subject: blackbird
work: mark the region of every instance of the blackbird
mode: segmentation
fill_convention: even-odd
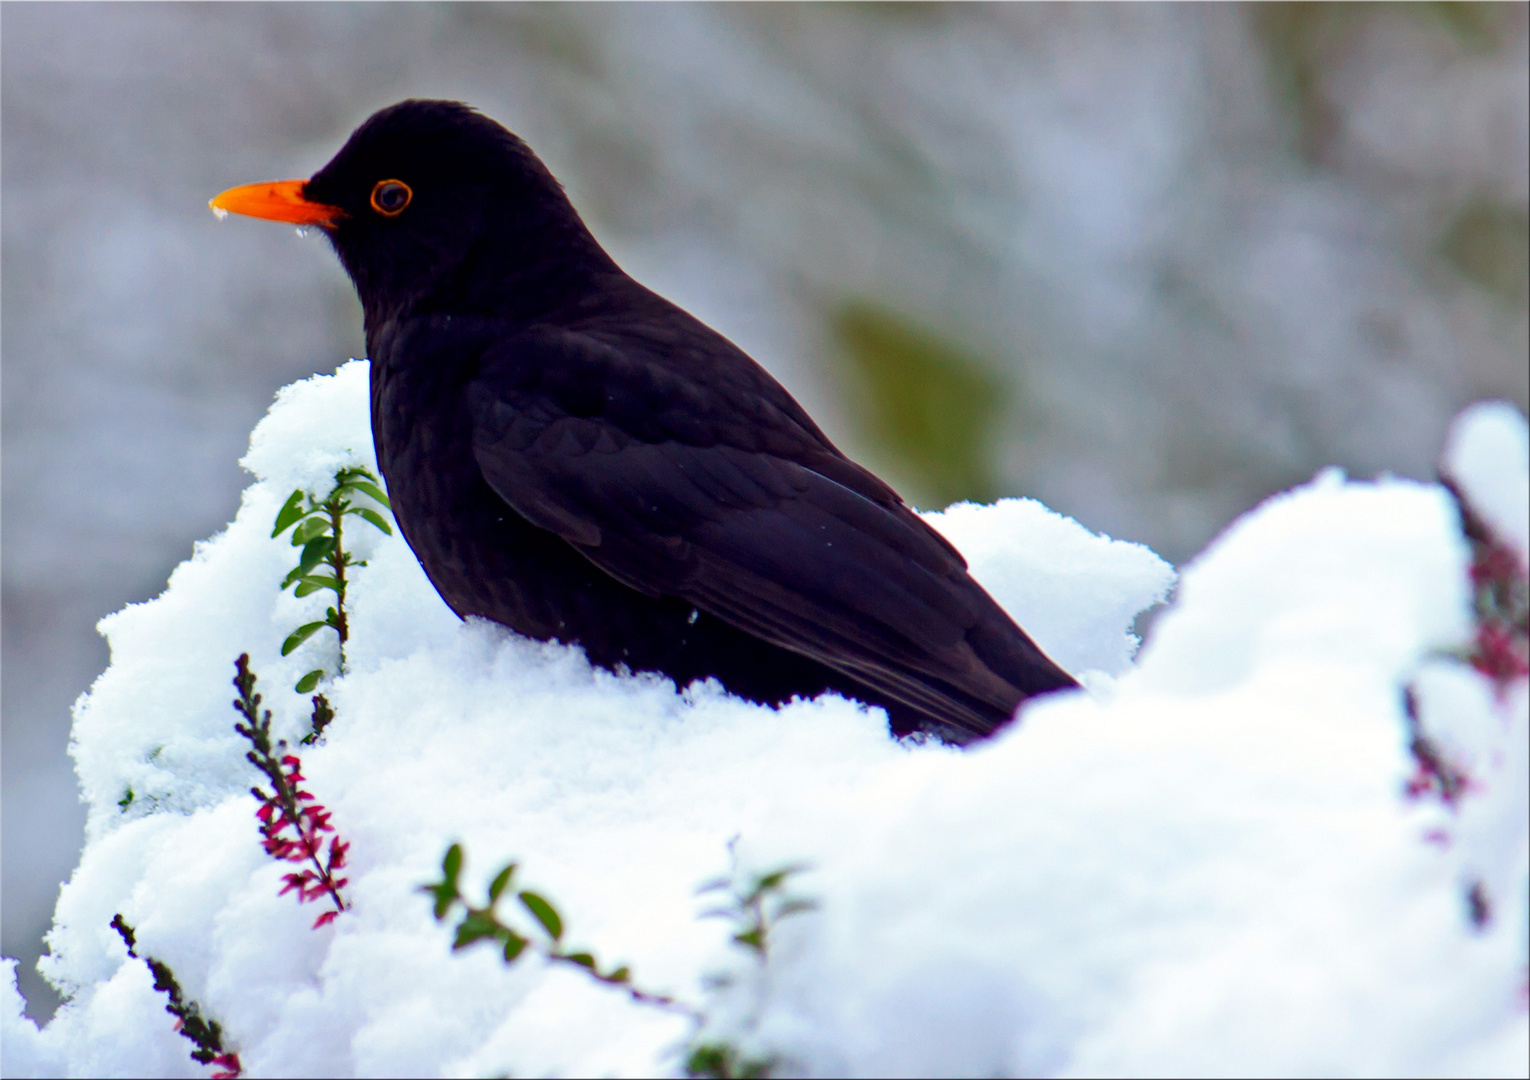
[[[489,618],[529,637],[580,645],[596,665],[662,673],[681,686],[712,676],[734,694],[771,704],[832,690],[886,710],[895,734],[923,731],[959,745],[992,733],[1030,696],[1075,685],[970,577],[959,551],[912,512],[888,485],[841,454],[784,388],[732,342],[626,275],[595,240],[548,169],[516,135],[461,102],[408,99],[371,115],[312,178],[235,187],[212,200],[213,209],[323,228],[363,304],[376,454],[400,529],[436,589],[457,615]]]

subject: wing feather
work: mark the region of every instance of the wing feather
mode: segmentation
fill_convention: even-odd
[[[985,735],[1027,694],[1027,667],[1047,690],[1070,682],[970,577],[959,554],[875,478],[841,456],[814,427],[795,424],[790,409],[739,408],[725,387],[699,385],[603,342],[566,331],[545,331],[493,346],[467,390],[476,460],[491,488],[526,519],[558,535],[619,581],[648,594],[677,596],[762,639],[814,658],[964,731]],[[577,401],[559,390],[577,384]]]

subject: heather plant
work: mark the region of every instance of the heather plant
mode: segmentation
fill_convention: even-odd
[[[1514,549],[1481,519],[1456,486],[1447,482],[1445,486],[1455,498],[1461,514],[1463,531],[1471,545],[1472,559],[1469,573],[1472,586],[1475,623],[1474,636],[1466,660],[1492,681],[1500,698],[1506,695],[1511,684],[1530,673],[1530,580]]]
[[[1448,655],[1469,665],[1489,679],[1500,702],[1506,698],[1513,683],[1530,675],[1530,582],[1519,556],[1477,513],[1460,487],[1447,476],[1440,480],[1457,505],[1463,534],[1470,544],[1471,559],[1468,571],[1472,592],[1474,630],[1469,645]],[[1468,770],[1452,760],[1429,733],[1412,685],[1404,688],[1403,705],[1409,728],[1409,745],[1415,768],[1404,789],[1411,799],[1433,798],[1455,812],[1462,798],[1477,788],[1477,782]],[[1463,890],[1467,919],[1476,929],[1485,929],[1493,919],[1493,904],[1482,881],[1470,881]],[[1449,838],[1438,829],[1428,835],[1434,842],[1447,843]]]
[[[340,892],[348,880],[337,876],[346,863],[349,843],[341,841],[330,821],[331,815],[302,784],[301,759],[288,751],[284,740],[272,741],[270,709],[261,710],[262,696],[255,692],[256,676],[250,669],[247,653],[237,658],[234,684],[240,695],[232,703],[244,721],[236,721],[235,730],[253,745],[245,757],[270,780],[270,791],[257,786],[250,790],[260,803],[257,813],[265,852],[279,860],[306,866],[285,876],[282,894],[295,890],[300,903],[328,898],[335,906],[315,919],[314,929],[328,924],[347,908]],[[317,735],[334,714],[321,694],[313,699],[312,734]]]
[[[154,989],[167,995],[166,1011],[175,1017],[175,1029],[196,1046],[190,1056],[199,1063],[216,1067],[211,1080],[237,1080],[242,1074],[242,1066],[238,1053],[228,1050],[224,1044],[221,1025],[215,1020],[205,1018],[197,1002],[187,1000],[171,968],[154,957],[144,955],[143,959],[154,978]],[[129,957],[138,958],[135,930],[117,913],[109,925],[123,938]]]
[[[359,517],[390,536],[392,525],[368,501],[387,511],[392,508],[374,473],[361,466],[348,466],[335,473],[333,489],[321,500],[300,489],[292,492],[278,513],[271,534],[273,538],[291,529],[291,544],[301,549],[296,566],[286,575],[281,588],[293,587],[297,598],[325,590],[334,594],[334,604],[327,609],[323,618],[300,625],[282,642],[281,655],[288,655],[321,630],[328,628],[335,630],[338,644],[336,673],[343,674],[346,669],[345,647],[349,637],[346,608],[347,568],[366,565],[354,559],[344,546],[344,521],[347,516]],[[303,675],[294,686],[298,693],[308,693],[326,676],[325,668],[316,668]]]
[[[1515,551],[1493,531],[1475,511],[1458,486],[1446,477],[1441,482],[1455,500],[1471,551],[1469,574],[1472,591],[1474,623],[1472,641],[1464,648],[1449,655],[1469,664],[1491,681],[1500,700],[1514,681],[1530,674],[1530,582]],[[1432,796],[1453,809],[1463,794],[1472,788],[1472,776],[1448,760],[1427,733],[1419,715],[1416,697],[1411,687],[1404,691],[1404,708],[1410,724],[1410,749],[1415,760],[1415,770],[1407,785],[1407,794],[1413,798]]]

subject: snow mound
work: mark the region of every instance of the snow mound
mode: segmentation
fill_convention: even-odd
[[[119,911],[237,1050],[248,1075],[679,1075],[691,1022],[527,955],[510,967],[489,947],[456,952],[417,887],[437,876],[447,844],[463,843],[469,896],[513,858],[526,885],[557,901],[571,943],[631,967],[638,984],[705,1009],[703,1037],[773,1061],[777,1075],[1525,1074],[1527,707],[1523,678],[1500,685],[1444,654],[1472,638],[1467,546],[1444,488],[1399,481],[1354,484],[1331,472],[1248,513],[1185,572],[1177,598],[1134,667],[1133,619],[1171,587],[1174,572],[1146,548],[1100,537],[1026,499],[926,516],[968,555],[975,575],[1050,654],[1094,689],[1037,700],[998,738],[965,752],[889,740],[883,714],[831,695],[770,710],[699,685],[594,670],[578,650],[528,641],[489,623],[457,621],[434,593],[402,540],[357,527],[348,674],[324,687],[338,714],[322,744],[301,748],[305,778],[352,847],[346,914],[314,931],[317,908],[278,894],[285,868],[261,851],[244,742],[232,731],[233,657],[248,652],[279,731],[291,741],[304,733],[309,701],[289,689],[305,670],[334,662],[327,633],[280,657],[282,638],[324,605],[278,589],[295,551],[270,525],[293,487],[323,492],[337,467],[371,463],[364,362],[286,388],[253,435],[245,465],[256,475],[235,521],[174,572],[163,596],[102,620],[112,664],[77,705],[73,749],[91,817],[81,864],[61,894],[44,971],[71,999],[41,1031],[24,1019],[13,985],[0,1016],[6,1075],[200,1075],[147,973],[108,925]],[[791,888],[818,905],[775,926],[764,966],[730,942],[728,924],[701,918],[697,885],[730,869],[744,875],[802,863]],[[1410,794],[1410,699],[1437,741],[1475,780],[1455,804]],[[1470,474],[1497,499],[1514,470]],[[1474,919],[1469,895],[1497,914]]]

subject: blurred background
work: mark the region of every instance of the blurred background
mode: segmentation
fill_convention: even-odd
[[[561,178],[591,227],[628,271],[730,336],[778,376],[841,445],[922,505],[1030,494],[1095,530],[1147,543],[1177,563],[1194,554],[1239,512],[1333,462],[1355,473],[1429,477],[1449,417],[1469,400],[1501,396],[1526,408],[1530,125],[1526,5],[922,5],[7,5],[0,7],[3,436],[2,937],[36,1017],[57,1003],[33,969],[60,882],[76,862],[83,820],[66,751],[70,705],[108,661],[94,621],[159,592],[171,568],[234,515],[247,436],[279,386],[363,352],[359,305],[323,238],[249,220],[214,221],[206,199],[237,182],[310,175],[372,110],[409,95],[466,99],[523,136]]]

